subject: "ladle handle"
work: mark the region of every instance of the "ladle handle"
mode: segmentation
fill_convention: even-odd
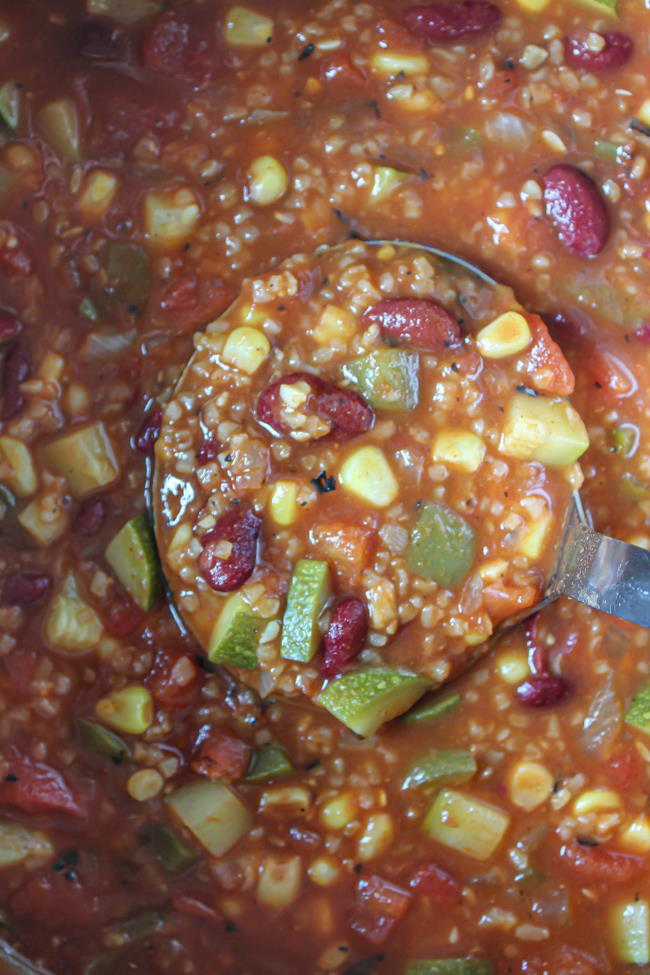
[[[605,536],[592,530],[586,520],[579,497],[576,494],[555,573],[545,596],[551,599],[561,596],[568,596],[594,608],[631,622],[650,628],[650,552],[635,545]]]

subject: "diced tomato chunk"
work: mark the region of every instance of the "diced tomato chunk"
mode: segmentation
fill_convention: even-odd
[[[433,863],[426,863],[421,866],[412,877],[409,885],[417,894],[427,897],[432,903],[444,905],[460,904],[462,898],[460,885],[448,872]]]
[[[530,364],[528,375],[529,382],[537,391],[551,395],[566,396],[573,394],[575,383],[575,377],[560,347],[551,337],[547,327],[538,315],[526,315],[533,337],[533,344],[528,353]]]
[[[210,729],[207,737],[202,740],[192,761],[191,766],[194,771],[211,779],[219,779],[225,776],[235,780],[241,779],[248,771],[252,750],[251,746],[237,737],[222,729]]]
[[[166,708],[173,710],[186,708],[192,704],[196,696],[200,682],[201,675],[197,665],[192,657],[185,655],[175,655],[168,651],[160,649],[156,656],[153,669],[149,677],[148,683],[152,694],[157,703]]]
[[[124,594],[120,593],[109,606],[103,617],[105,628],[110,635],[118,639],[122,639],[135,631],[144,622],[145,614],[137,605]]]
[[[637,381],[630,369],[626,366],[619,356],[610,350],[599,348],[588,349],[584,358],[585,373],[601,396],[609,400],[615,401],[630,396],[637,391],[638,385]]]
[[[362,70],[353,64],[348,54],[341,52],[325,58],[320,64],[320,79],[330,85],[344,86],[358,90],[366,85],[366,78]]]
[[[624,748],[614,755],[607,764],[609,782],[616,789],[627,790],[634,783],[638,783],[645,774],[645,764],[636,750],[632,748]]]
[[[649,869],[646,861],[637,857],[611,850],[602,845],[594,846],[582,845],[576,842],[563,845],[560,851],[560,860],[576,874],[582,883],[603,883],[609,885],[627,883]]]
[[[0,231],[0,271],[12,278],[24,278],[31,274],[33,269],[33,263],[32,258],[19,234],[11,224],[4,224]]]
[[[355,905],[349,915],[349,927],[365,939],[376,945],[382,944],[391,934],[397,924],[405,915],[412,901],[412,893],[377,875],[372,875],[359,881],[356,894]]]
[[[161,14],[145,35],[142,51],[142,58],[145,69],[200,87],[210,83],[214,76],[217,61],[216,42],[216,34],[203,28],[197,20],[191,16],[189,10],[168,10]]]
[[[341,581],[353,587],[358,584],[362,572],[369,565],[374,553],[376,534],[373,529],[363,525],[356,525],[338,521],[329,521],[314,525],[311,531],[312,542],[321,555],[331,563]]]
[[[0,806],[15,808],[29,815],[45,813],[62,813],[78,818],[85,818],[87,811],[86,802],[78,796],[60,772],[44,763],[33,762],[30,758],[15,753],[9,758],[8,770],[0,784]]]
[[[495,623],[514,615],[535,604],[541,594],[534,585],[508,586],[496,584],[484,588],[484,605],[491,619]]]
[[[192,330],[207,323],[221,314],[235,298],[235,288],[218,278],[198,278],[194,275],[184,275],[173,280],[168,286],[161,299],[161,308],[168,313],[179,333]]]

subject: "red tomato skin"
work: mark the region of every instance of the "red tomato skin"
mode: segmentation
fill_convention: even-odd
[[[252,749],[250,745],[226,731],[221,729],[210,729],[207,737],[202,740],[190,766],[194,771],[211,779],[219,779],[226,777],[235,780],[243,778],[246,774],[249,768]]]
[[[200,683],[200,671],[193,658],[186,655],[175,655],[165,650],[159,650],[156,656],[153,669],[148,680],[149,687],[154,698],[159,705],[170,710],[181,710],[188,707],[194,702]]]
[[[76,794],[60,772],[46,764],[33,761],[16,753],[8,762],[8,771],[0,785],[0,807],[10,807],[30,815],[49,813],[61,813],[80,819],[86,818],[88,810],[86,801]]]
[[[647,863],[643,859],[606,848],[605,846],[587,846],[576,842],[563,845],[560,851],[560,860],[584,883],[601,883],[610,885],[627,883],[647,870]]]
[[[411,879],[409,886],[416,894],[426,897],[431,903],[443,905],[455,905],[461,903],[462,897],[460,885],[449,873],[433,863],[422,864]]]

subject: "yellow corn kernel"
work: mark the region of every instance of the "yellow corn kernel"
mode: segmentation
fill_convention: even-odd
[[[340,830],[344,828],[357,817],[358,809],[358,801],[355,793],[348,791],[340,794],[327,802],[321,807],[319,815],[320,822],[325,828],[330,829]]]
[[[378,50],[370,57],[370,68],[373,73],[386,77],[402,74],[406,76],[428,73],[429,68],[429,62],[427,57],[423,55],[391,52],[384,50]]]
[[[346,309],[329,303],[323,311],[318,324],[313,330],[313,336],[319,344],[328,345],[335,343],[345,344],[354,335],[355,329],[354,319]]]
[[[272,40],[274,23],[271,19],[243,6],[234,6],[227,12],[224,32],[227,43],[234,46],[264,46]]]
[[[127,791],[130,797],[136,801],[141,802],[147,801],[156,797],[161,791],[164,784],[164,780],[161,774],[155,769],[140,769],[132,774],[127,781]]]
[[[526,529],[522,536],[519,546],[519,551],[532,561],[537,559],[541,556],[549,531],[553,518],[552,514],[548,510],[539,517],[534,520]]]
[[[258,330],[247,326],[243,326],[236,329],[228,335],[221,356],[223,361],[250,375],[254,374],[268,356],[271,346],[265,334]]]
[[[302,868],[301,857],[295,856],[286,858],[280,855],[269,855],[264,858],[260,868],[260,874],[257,886],[257,901],[264,906],[273,910],[282,910],[294,903],[298,896],[300,889],[302,877]]]
[[[280,200],[287,191],[289,183],[288,174],[283,164],[272,155],[264,155],[256,158],[250,165],[247,173],[248,197],[250,201],[260,206],[268,206]]]
[[[160,12],[163,4],[160,0],[86,0],[86,8],[88,13],[98,16],[106,16],[123,25],[130,25]]]
[[[188,187],[180,187],[169,190],[151,191],[146,194],[144,205],[144,222],[146,237],[154,244],[162,247],[174,245],[189,237],[199,222],[200,208],[193,191]]]
[[[551,0],[517,0],[517,2],[521,8],[531,13],[538,13],[545,9]]]
[[[65,408],[69,416],[73,417],[77,417],[86,413],[91,403],[90,393],[87,387],[81,384],[73,382],[69,384],[65,390],[63,398]]]
[[[535,460],[550,467],[563,467],[573,464],[590,445],[585,425],[576,410],[565,400],[555,400],[542,396],[530,396],[524,393],[515,393],[507,408],[499,448],[505,456]]]
[[[620,844],[630,851],[642,855],[647,855],[650,851],[650,818],[645,814],[641,814],[624,828],[619,834],[619,840]]]
[[[409,178],[410,174],[387,166],[375,166],[373,172],[373,178],[371,188],[370,195],[373,200],[379,200],[383,199],[398,185],[402,183]]]
[[[573,811],[576,816],[583,816],[592,813],[611,812],[619,809],[622,805],[621,797],[613,790],[605,788],[596,788],[587,790],[579,795],[573,802]]]
[[[510,685],[514,686],[518,685],[528,677],[530,673],[526,656],[523,652],[514,650],[507,650],[502,652],[497,656],[495,664],[497,672],[503,681]]]
[[[341,872],[340,864],[333,857],[327,856],[322,856],[315,859],[311,864],[307,872],[310,879],[319,886],[327,887],[337,882]]]
[[[95,712],[98,718],[115,730],[130,734],[144,734],[154,721],[154,711],[153,700],[148,689],[138,685],[132,685],[113,692],[98,701],[95,707]]]
[[[39,866],[55,855],[55,850],[53,845],[44,833],[18,823],[0,820],[0,870],[12,867],[29,860],[30,867]]]
[[[644,101],[640,107],[637,113],[636,117],[642,122],[646,125],[650,125],[650,98]]]
[[[388,850],[392,842],[394,834],[393,824],[391,816],[385,812],[378,812],[370,815],[366,820],[361,834],[358,838],[356,858],[359,862],[367,862],[380,856]]]
[[[532,340],[532,335],[526,318],[518,312],[511,311],[500,315],[490,323],[482,328],[476,335],[476,343],[482,356],[486,358],[497,359],[508,357],[524,350]]]
[[[448,464],[468,473],[475,472],[482,465],[486,451],[486,445],[480,437],[468,431],[457,430],[441,431],[436,437],[432,447],[432,460]]]
[[[100,169],[94,169],[85,178],[79,199],[79,206],[82,216],[89,221],[97,221],[108,211],[115,197],[118,186],[118,181],[114,174],[106,170]]]
[[[464,641],[468,647],[479,645],[487,640],[491,635],[493,631],[493,627],[492,622],[486,614],[480,616],[478,620],[474,620],[471,625],[474,628],[465,632],[464,637]]]
[[[540,763],[531,761],[519,761],[511,770],[508,776],[507,783],[509,797],[513,804],[527,811],[531,811],[544,803],[552,794],[554,783],[554,778],[548,769]]]
[[[17,439],[3,435],[0,439],[0,482],[4,484],[19,497],[27,497],[36,491],[38,482],[31,452],[27,446]]]
[[[65,367],[65,361],[63,357],[53,352],[47,352],[44,356],[38,368],[38,377],[48,383],[57,383],[61,380]]]
[[[387,507],[397,498],[399,491],[398,483],[382,451],[377,446],[363,446],[347,457],[339,471],[339,480],[342,487],[353,495],[377,508]]]
[[[417,90],[410,84],[395,84],[388,90],[386,97],[392,102],[397,103],[400,109],[405,112],[424,113],[438,113],[444,102],[429,88]]]
[[[283,526],[289,526],[295,522],[299,513],[299,506],[297,500],[300,487],[298,483],[293,481],[277,481],[272,485],[269,501],[269,511],[276,524]]]
[[[493,583],[503,579],[507,573],[508,567],[508,562],[503,559],[494,559],[484,563],[478,567],[478,572],[484,583]]]

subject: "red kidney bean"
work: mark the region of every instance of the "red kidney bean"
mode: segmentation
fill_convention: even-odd
[[[363,601],[356,597],[348,597],[337,606],[333,613],[323,641],[320,663],[320,672],[324,678],[332,678],[340,674],[347,664],[361,652],[368,632],[368,620],[366,607]]]
[[[23,328],[22,323],[14,314],[7,310],[0,309],[0,342],[7,341],[17,336]]]
[[[142,453],[149,456],[153,454],[155,443],[159,435],[162,424],[162,409],[155,407],[150,410],[145,417],[135,436],[135,443],[138,450]]]
[[[634,46],[632,39],[628,35],[618,32],[610,32],[599,35],[605,42],[603,47],[598,51],[592,50],[588,43],[587,36],[566,37],[564,42],[565,50],[565,57],[568,64],[575,68],[591,71],[605,70],[620,67],[626,63],[633,54]]]
[[[458,347],[461,341],[461,332],[457,321],[449,311],[436,301],[424,299],[405,298],[385,299],[367,309],[362,318],[364,325],[377,325],[380,329],[383,338],[397,344],[415,345],[426,351],[440,352],[446,349]]]
[[[199,464],[204,465],[216,459],[218,454],[222,448],[221,442],[214,436],[211,436],[204,439],[197,452],[197,457]]]
[[[2,373],[2,409],[0,413],[0,419],[9,420],[16,416],[22,409],[25,403],[24,397],[20,391],[20,384],[27,379],[30,371],[30,361],[22,352],[18,345],[13,345],[5,354]]]
[[[207,532],[202,539],[203,550],[199,557],[199,569],[211,588],[219,592],[228,592],[238,589],[250,576],[256,564],[258,538],[262,523],[260,518],[249,506],[239,505],[229,510],[219,518],[214,528]],[[218,544],[228,541],[231,545],[230,554],[225,558],[220,557],[216,551]]]
[[[101,498],[90,498],[83,502],[80,506],[74,518],[72,527],[74,532],[79,535],[86,536],[91,536],[97,533],[101,528],[104,522],[107,510],[105,501]]]
[[[340,441],[350,439],[371,428],[374,421],[374,414],[371,408],[361,396],[351,390],[341,388],[312,374],[299,372],[287,375],[267,388],[258,399],[256,411],[259,422],[281,435],[286,435],[292,433],[292,427],[283,419],[280,395],[282,385],[291,385],[301,382],[307,383],[311,391],[301,408],[301,412],[315,416],[329,425],[329,431],[313,439],[321,439],[328,436]]]
[[[573,253],[581,257],[592,257],[597,255],[606,244],[609,234],[609,221],[606,207],[598,189],[591,178],[576,168],[566,164],[558,164],[548,170],[543,178],[545,210],[547,215],[555,227],[564,245]]]
[[[453,42],[460,38],[479,35],[497,28],[502,21],[502,14],[499,8],[488,0],[438,0],[438,2],[410,7],[405,11],[404,22],[413,33],[435,43]]]
[[[558,676],[548,673],[533,675],[518,686],[516,690],[517,697],[522,704],[528,707],[550,707],[558,704],[567,698],[571,691],[571,686],[568,681]]]
[[[47,574],[32,570],[24,570],[12,574],[6,577],[2,589],[2,603],[10,605],[23,606],[32,604],[40,600],[48,593],[52,581]]]

